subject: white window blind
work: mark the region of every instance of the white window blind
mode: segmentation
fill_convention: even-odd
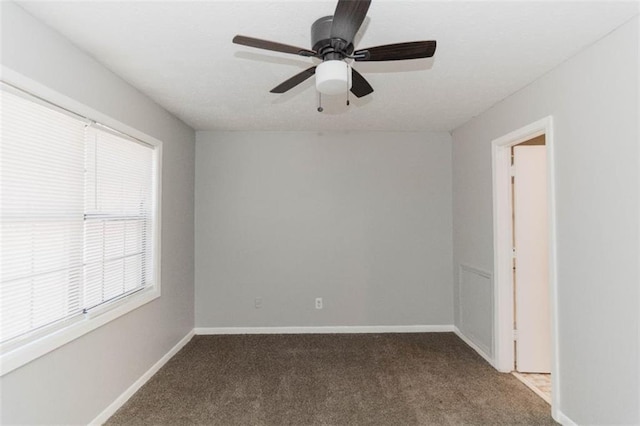
[[[4,90],[2,94],[0,170],[1,184],[1,277],[2,341],[4,341],[82,312],[81,300],[84,191],[84,141],[85,123],[69,115]]]
[[[87,131],[86,157],[84,246],[85,308],[90,308],[144,287],[152,281],[152,260],[153,168],[153,150],[150,146],[137,143],[96,127],[90,127]]]
[[[89,121],[25,95],[3,85],[1,94],[0,147],[0,285],[0,342],[7,343],[82,314],[92,308],[124,296],[153,284],[153,229],[155,160],[153,147],[96,125],[89,125]]]

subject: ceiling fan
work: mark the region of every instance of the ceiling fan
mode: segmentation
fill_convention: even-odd
[[[371,0],[339,0],[333,16],[325,16],[315,21],[311,27],[311,49],[303,48],[241,35],[236,35],[233,39],[233,43],[268,50],[322,59],[323,63],[311,67],[295,75],[272,89],[270,93],[284,93],[316,74],[316,88],[321,94],[335,95],[350,91],[358,98],[371,94],[374,90],[364,77],[347,63],[345,59],[351,59],[357,62],[364,61],[392,61],[433,57],[436,47],[436,41],[416,41],[384,45],[354,50],[353,41],[367,14]]]

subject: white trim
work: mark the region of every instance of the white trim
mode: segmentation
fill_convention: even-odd
[[[296,327],[196,327],[194,330],[196,335],[227,335],[250,334],[342,334],[379,333],[413,333],[436,332],[454,332],[454,325],[407,325],[405,326],[308,326]]]
[[[577,426],[579,425],[563,413],[558,410],[556,415],[553,416],[554,420],[555,420],[559,423],[564,426]]]
[[[98,122],[130,137],[146,142],[154,147],[155,186],[154,191],[156,205],[154,207],[154,275],[153,286],[121,300],[106,304],[97,311],[91,312],[71,321],[69,326],[52,331],[25,343],[0,355],[0,377],[117,318],[161,296],[161,257],[162,161],[162,141],[127,125],[16,72],[2,64],[0,68],[0,79],[18,90],[22,90],[31,95],[75,115]]]
[[[495,366],[493,358],[490,356],[470,339],[462,333],[462,331],[456,326],[454,326],[454,333],[469,346],[479,354],[486,361],[492,366]]]
[[[513,369],[514,361],[513,350],[500,343],[508,341],[512,334],[512,327],[501,326],[501,324],[513,324],[513,312],[505,307],[513,305],[513,293],[507,290],[507,286],[500,284],[507,282],[511,288],[511,275],[510,270],[512,263],[512,256],[505,253],[499,253],[499,247],[512,240],[512,228],[499,225],[509,218],[511,207],[511,193],[510,188],[505,187],[510,180],[510,155],[509,150],[502,146],[501,142],[497,140],[492,142],[493,212],[494,269],[494,320],[493,324],[495,367],[502,372],[509,372]],[[503,167],[497,167],[501,163]],[[505,216],[508,208],[509,213]],[[509,167],[505,167],[507,163]]]
[[[86,313],[85,318],[55,332],[47,334],[40,338],[31,342],[27,343],[1,355],[0,358],[0,376],[3,376],[16,369],[48,353],[117,318],[159,297],[159,291],[153,288],[150,288],[126,299],[120,302],[116,302],[116,306],[109,306],[110,309],[90,319]]]
[[[181,349],[191,340],[194,335],[194,330],[192,330],[183,338],[127,389],[118,397],[105,409],[88,424],[93,425],[101,425],[107,421],[116,411],[126,403],[131,396],[136,392],[155,374]]]
[[[553,118],[549,116],[492,141],[493,209],[494,265],[494,353],[496,370],[507,372],[514,370],[514,354],[512,334],[513,314],[513,302],[511,227],[499,226],[510,221],[511,211],[511,192],[509,187],[510,159],[510,147],[525,141],[544,134],[547,154],[547,173],[549,244],[549,257],[548,261],[552,335],[552,358],[551,362],[552,380],[552,415],[554,419],[559,418],[560,384],[558,344],[557,268],[556,207],[555,175]]]

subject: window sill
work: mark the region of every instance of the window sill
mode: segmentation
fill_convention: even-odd
[[[159,297],[161,292],[157,286],[140,292],[125,299],[113,302],[97,311],[88,313],[79,319],[56,331],[22,345],[5,353],[0,356],[0,377],[92,331],[122,316]]]

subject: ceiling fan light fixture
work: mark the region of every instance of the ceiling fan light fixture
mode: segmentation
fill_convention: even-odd
[[[349,64],[342,60],[327,60],[318,65],[315,70],[316,88],[320,93],[327,95],[337,95],[346,93],[350,90],[352,85],[351,70]]]

